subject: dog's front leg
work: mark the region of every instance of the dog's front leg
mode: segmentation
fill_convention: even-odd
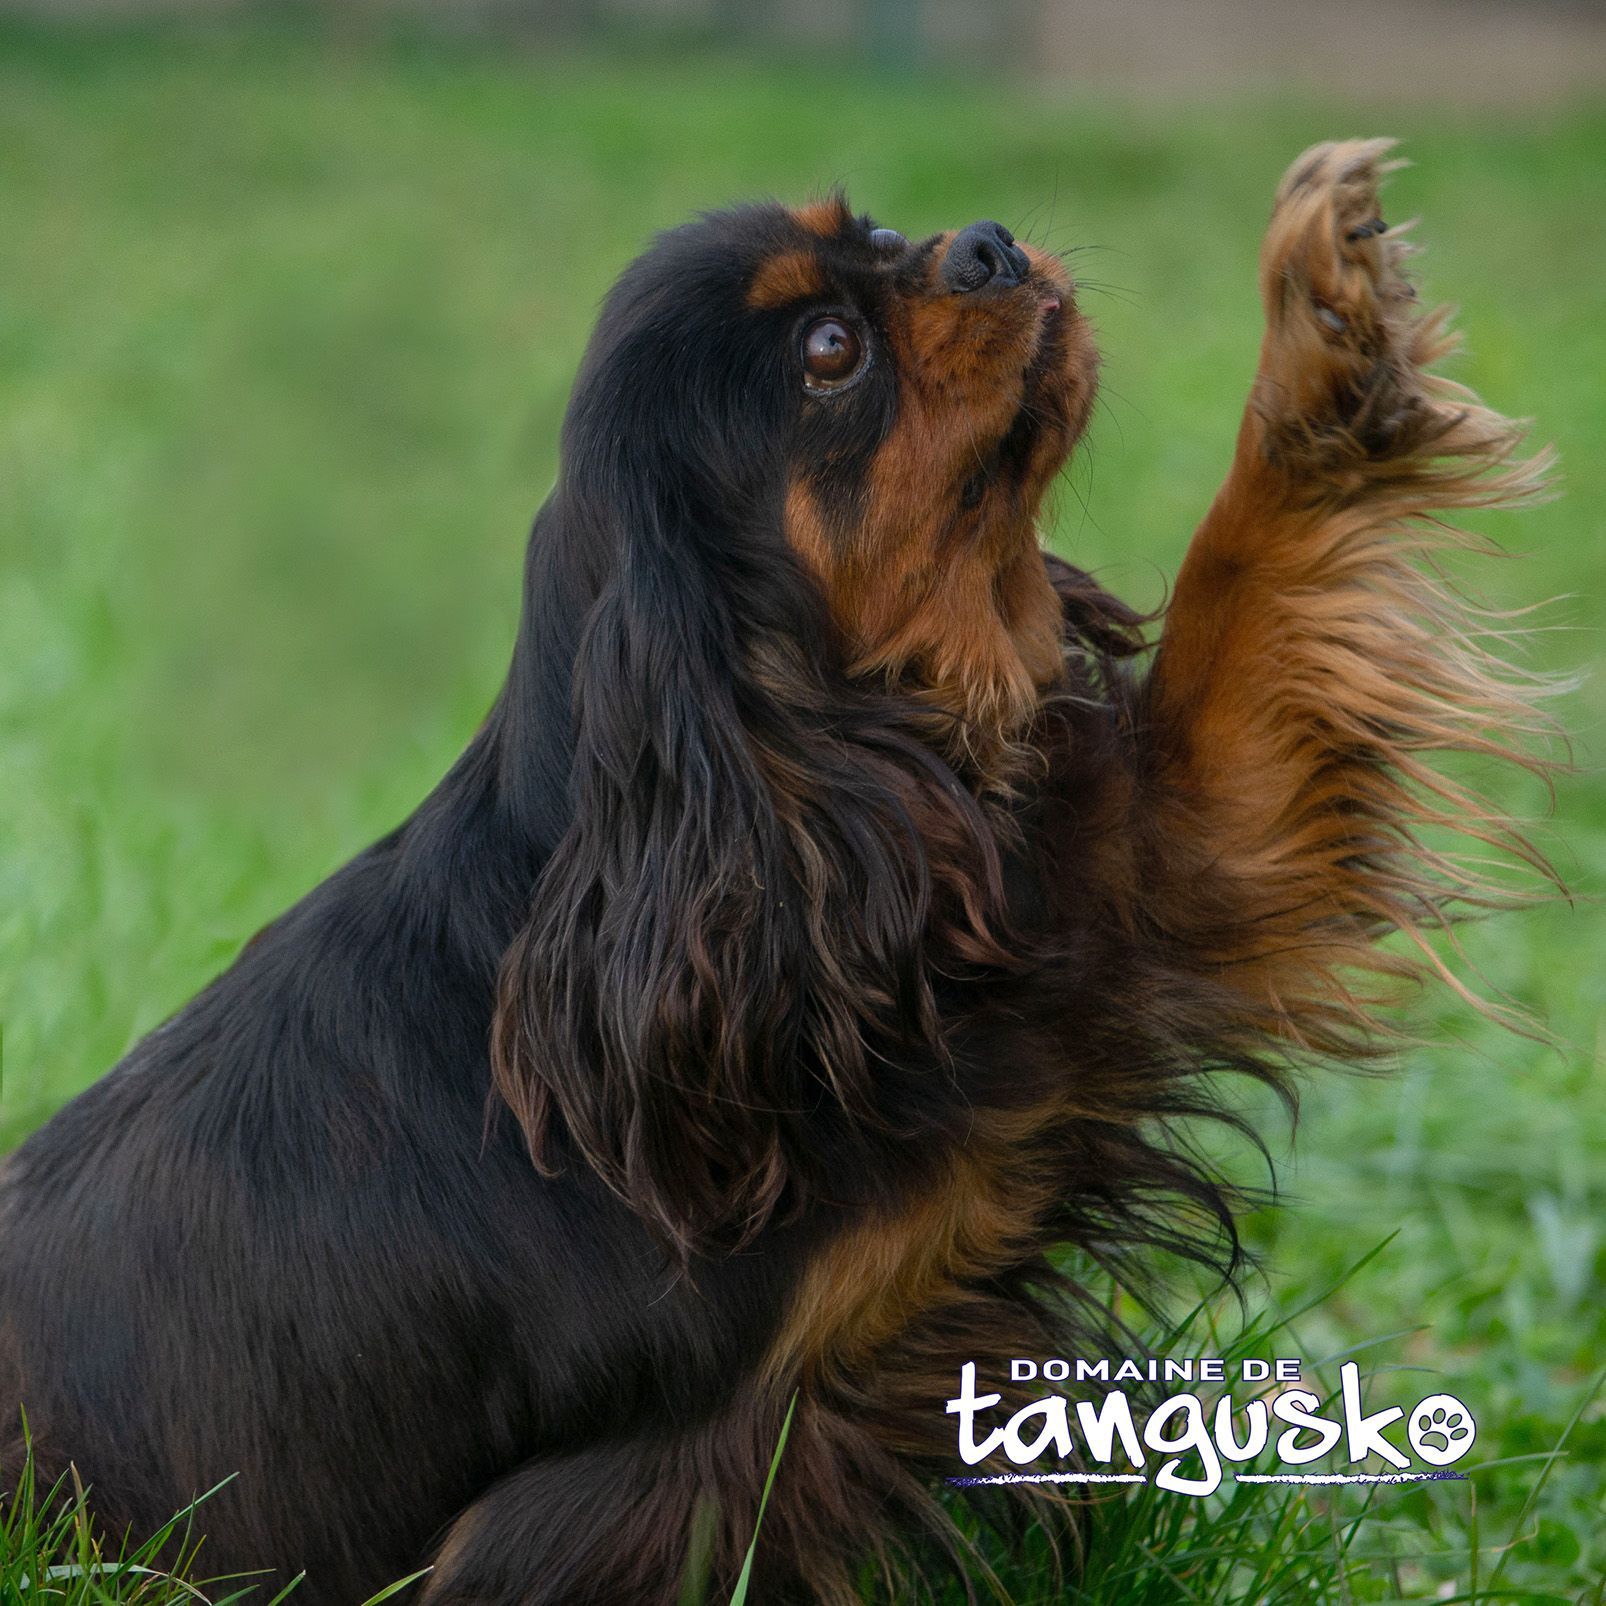
[[[441,1538],[420,1596],[420,1606],[674,1606],[686,1600],[728,1601],[756,1528],[767,1473],[786,1414],[784,1401],[765,1392],[744,1395],[725,1415],[675,1432],[647,1431],[637,1438],[610,1439],[533,1460],[484,1492],[456,1518]],[[852,1458],[864,1435],[800,1394],[777,1480],[765,1511],[751,1579],[751,1599],[775,1606],[806,1601],[812,1606],[847,1606],[860,1598],[856,1585],[864,1533],[884,1517],[900,1474],[888,1462],[872,1484]]]
[[[1398,973],[1432,961],[1423,934],[1464,907],[1498,895],[1484,871],[1445,852],[1441,828],[1533,858],[1489,803],[1439,774],[1424,761],[1435,750],[1517,758],[1536,722],[1529,704],[1536,683],[1507,667],[1490,649],[1497,634],[1436,570],[1435,553],[1453,541],[1439,521],[1448,510],[1522,501],[1539,489],[1543,464],[1513,459],[1521,430],[1428,369],[1452,346],[1443,311],[1423,313],[1402,270],[1408,247],[1377,215],[1389,141],[1321,145],[1295,162],[1279,189],[1260,264],[1267,330],[1232,469],[1193,542],[1179,576],[1143,705],[1148,764],[1143,863],[1148,914],[1198,970],[1239,996],[1247,1025],[1310,1048],[1351,1052],[1365,1040],[1370,1000],[1355,989],[1355,966]],[[1375,951],[1373,940],[1391,929],[1407,932],[1417,952]]]

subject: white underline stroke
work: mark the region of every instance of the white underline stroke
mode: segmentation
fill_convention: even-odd
[[[1233,1480],[1239,1483],[1260,1484],[1332,1485],[1337,1484],[1400,1484],[1435,1481],[1466,1481],[1465,1473],[1446,1470],[1428,1472],[1404,1472],[1388,1474],[1281,1474],[1269,1475],[1237,1474]]]
[[[1042,1483],[1125,1484],[1147,1484],[1148,1478],[1137,1474],[1065,1473],[1035,1474],[1017,1474],[973,1477],[963,1476],[949,1477],[946,1481],[952,1486],[964,1487]]]

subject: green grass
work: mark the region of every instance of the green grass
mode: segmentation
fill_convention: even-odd
[[[1047,1546],[1029,1542],[1004,1573],[1013,1600],[1081,1606],[1177,1606],[1178,1601],[1223,1606],[1336,1606],[1425,1598],[1488,1603],[1511,1600],[1599,1606],[1606,1600],[1606,1578],[1576,1594],[1558,1575],[1500,1588],[1532,1514],[1527,1500],[1515,1513],[1479,1514],[1477,1486],[1464,1494],[1466,1524],[1444,1526],[1403,1505],[1400,1488],[1330,1491],[1234,1482],[1230,1467],[1220,1490],[1208,1499],[1180,1499],[1150,1485],[1105,1502],[1092,1526],[1081,1570],[1070,1581],[1058,1580]],[[1290,1307],[1229,1321],[1213,1301],[1204,1302],[1171,1325],[1150,1326],[1149,1343],[1156,1354],[1221,1356],[1232,1371],[1245,1357],[1272,1359],[1298,1349],[1298,1326],[1360,1280],[1392,1247],[1388,1238],[1347,1266],[1335,1283]],[[1381,1333],[1324,1359],[1306,1356],[1300,1383],[1319,1398],[1323,1416],[1341,1419],[1336,1365],[1349,1358],[1361,1366],[1366,1407],[1409,1406],[1438,1385],[1404,1376],[1375,1358],[1394,1335]],[[1548,1450],[1516,1459],[1535,1504],[1568,1451],[1578,1416],[1599,1396],[1606,1373],[1581,1395],[1578,1409]],[[1241,1470],[1275,1474],[1288,1470],[1265,1453]],[[1415,1485],[1439,1497],[1456,1484]],[[1336,1457],[1320,1461],[1315,1470],[1342,1470]],[[1197,1478],[1200,1462],[1191,1457],[1183,1472]],[[1480,1488],[1491,1461],[1478,1458]],[[1207,1410],[1213,1408],[1212,1391],[1203,1391]]]
[[[200,1496],[149,1536],[122,1536],[113,1544],[96,1529],[91,1494],[73,1468],[48,1487],[40,1483],[30,1452],[10,1488],[0,1492],[0,1606],[237,1606],[281,1606],[295,1594],[303,1574],[268,1597],[251,1576],[209,1576],[204,1570],[204,1505],[223,1485]],[[369,1598],[362,1606],[380,1606],[422,1575],[422,1571],[395,1581]]]
[[[1317,137],[1395,132],[1418,165],[1396,178],[1388,216],[1422,213],[1427,293],[1459,302],[1470,345],[1456,372],[1561,447],[1569,494],[1555,505],[1485,526],[1522,554],[1484,578],[1502,604],[1573,593],[1534,651],[1551,668],[1595,662],[1606,581],[1606,330],[1598,295],[1606,244],[1606,105],[1513,120],[1386,107],[1244,104],[1182,112],[979,85],[903,84],[706,59],[603,63],[490,50],[330,46],[258,31],[113,37],[9,30],[0,34],[0,1011],[6,1032],[0,1150],[32,1128],[212,976],[259,925],[409,809],[467,739],[495,691],[512,637],[523,529],[551,480],[557,421],[600,294],[649,233],[702,206],[765,191],[797,200],[843,179],[858,205],[911,234],[991,215],[1075,255],[1106,356],[1105,404],[1056,501],[1055,543],[1141,605],[1154,604],[1225,464],[1257,343],[1254,255],[1272,187],[1285,161]],[[1380,1496],[1335,1561],[1316,1567],[1303,1599],[1574,1597],[1606,1572],[1606,1410],[1588,1403],[1537,1497],[1535,1483],[1606,1356],[1606,1109],[1599,1068],[1606,1016],[1606,909],[1589,903],[1491,922],[1467,940],[1480,969],[1551,1022],[1559,1050],[1499,1035],[1442,998],[1425,1003],[1427,1039],[1392,1079],[1313,1082],[1282,1205],[1247,1227],[1269,1264],[1268,1309],[1288,1309],[1389,1233],[1388,1249],[1290,1330],[1313,1359],[1394,1333],[1369,1361],[1436,1371],[1479,1420],[1474,1479]],[[1309,1545],[1349,1529],[1360,1503],[1309,1492],[1226,1521],[1180,1500],[1106,1523],[1105,1555],[1183,1521],[1199,1531],[1164,1541],[1182,1578],[1145,1595],[1131,1573],[1101,1599],[1279,1600]],[[1593,765],[1606,694],[1597,680],[1568,702],[1584,772],[1564,782],[1550,839],[1564,869],[1588,891],[1606,866],[1606,789]],[[1259,1562],[1224,1564],[1227,1538]],[[1000,1566],[1026,1599],[1031,1571]]]

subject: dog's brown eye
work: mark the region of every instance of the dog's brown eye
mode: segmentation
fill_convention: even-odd
[[[804,330],[802,349],[803,364],[807,377],[815,386],[824,387],[839,385],[853,376],[860,367],[863,354],[863,344],[857,332],[840,318],[829,317],[816,320]]]

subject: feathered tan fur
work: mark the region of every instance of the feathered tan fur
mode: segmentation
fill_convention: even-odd
[[[1433,969],[1454,982],[1429,937],[1461,913],[1518,896],[1490,856],[1550,874],[1542,858],[1495,804],[1430,764],[1432,754],[1462,754],[1546,768],[1532,740],[1548,730],[1534,706],[1553,687],[1498,655],[1509,622],[1470,603],[1439,567],[1443,552],[1475,543],[1442,522],[1457,509],[1520,505],[1543,493],[1552,455],[1518,456],[1525,428],[1483,407],[1466,388],[1430,371],[1456,346],[1447,309],[1423,312],[1402,269],[1412,247],[1377,215],[1390,140],[1321,145],[1298,159],[1279,190],[1260,262],[1267,331],[1232,470],[1193,542],[1177,584],[1146,701],[1155,740],[1147,832],[1150,907],[1172,937],[1211,960],[1265,1028],[1302,1049],[1351,1054],[1376,1039],[1375,987],[1356,987],[1356,975],[1402,979]],[[1375,943],[1393,930],[1405,934],[1405,949]],[[1450,832],[1472,846],[1464,856],[1445,844]]]

